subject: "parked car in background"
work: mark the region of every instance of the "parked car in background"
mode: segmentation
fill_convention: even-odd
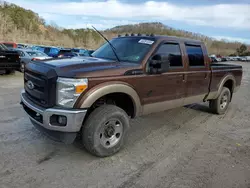
[[[26,48],[26,45],[24,44],[19,43],[18,45],[17,43],[17,48]]]
[[[250,61],[250,56],[246,56],[247,61]]]
[[[20,65],[20,59],[19,55],[16,51],[8,49],[5,45],[0,43],[0,71],[5,73],[6,74],[10,74],[15,72],[15,70],[19,69]]]
[[[57,56],[59,58],[70,57],[74,57],[79,55],[71,50],[73,49],[60,49],[60,50]]]
[[[218,62],[215,57],[210,57],[212,56],[209,57],[212,63],[217,62]]]
[[[226,62],[227,60],[227,58],[226,57],[222,57],[221,60],[222,62]]]
[[[59,52],[61,48],[56,47],[52,46],[46,46],[45,48],[44,46],[44,51],[42,51],[48,55],[48,56],[53,57],[57,57]]]
[[[221,62],[221,60],[222,62],[222,58],[219,58],[215,56],[209,56],[209,57],[212,63],[213,62]],[[223,60],[226,61],[224,58]]]
[[[29,63],[34,60],[39,60],[50,59],[53,57],[50,57],[46,54],[40,51],[27,49],[17,49],[17,51],[20,56],[20,66],[19,70],[22,72],[24,72],[24,68],[25,64]]]
[[[240,57],[239,60],[245,62],[247,61],[247,58],[245,57]]]
[[[33,46],[32,49],[33,50],[37,50],[43,52],[44,52],[45,47],[44,46],[40,46],[36,45],[37,46]]]
[[[17,46],[17,48],[26,49],[32,49],[33,45],[21,43],[18,43]]]
[[[84,54],[87,50],[86,49],[74,48],[73,47],[72,52],[76,53],[80,56],[84,56]]]
[[[0,43],[0,50],[8,50],[8,49],[4,44]]]
[[[223,60],[220,58],[216,58],[217,62],[221,62]]]
[[[13,48],[17,48],[17,44],[13,42],[0,42],[3,44],[8,48],[12,49]]]
[[[91,54],[96,50],[87,50],[84,52],[84,56],[91,56]]]

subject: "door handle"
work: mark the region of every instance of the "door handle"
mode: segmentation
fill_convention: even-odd
[[[183,82],[186,82],[187,80],[187,74],[183,74]]]
[[[205,81],[208,77],[208,73],[205,73]]]

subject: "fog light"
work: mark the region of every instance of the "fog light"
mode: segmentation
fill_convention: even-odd
[[[57,118],[58,123],[65,126],[67,124],[67,120],[66,116],[58,116],[58,120]]]
[[[58,115],[52,115],[50,118],[50,124],[54,126],[66,126],[67,124],[67,117],[66,116]]]

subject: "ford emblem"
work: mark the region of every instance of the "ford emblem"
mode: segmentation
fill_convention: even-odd
[[[27,87],[31,90],[33,90],[35,86],[34,86],[33,82],[29,80],[28,82],[27,80]]]

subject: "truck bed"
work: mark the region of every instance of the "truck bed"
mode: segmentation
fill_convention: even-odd
[[[216,63],[212,63],[211,66],[212,70],[229,69],[231,70],[236,69],[242,69],[242,66],[233,64],[229,64],[219,63],[220,64]]]
[[[217,91],[218,91],[220,83],[221,83],[222,79],[226,77],[231,75],[234,79],[235,80],[234,87],[236,87],[240,86],[242,78],[242,66],[233,64],[221,63],[213,63],[210,65],[211,69],[211,73],[212,71],[211,77],[210,92]]]

